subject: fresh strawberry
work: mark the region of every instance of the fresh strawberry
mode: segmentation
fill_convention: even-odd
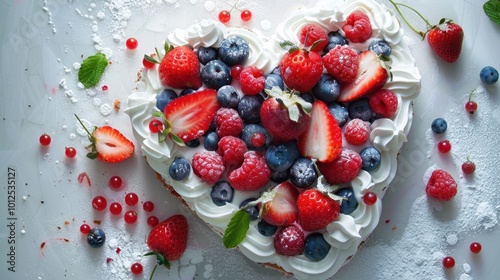
[[[464,36],[463,28],[457,24],[450,21],[441,24],[433,27],[428,33],[428,38],[427,36],[428,43],[433,51],[440,57],[444,60],[450,63],[454,62],[459,58],[462,48],[462,44]]]
[[[426,193],[430,196],[439,200],[446,201],[451,200],[457,193],[457,184],[451,175],[447,172],[443,170],[438,169],[433,171],[426,186]]]
[[[298,221],[304,230],[309,231],[313,231],[323,229],[337,218],[340,212],[340,204],[325,193],[322,192],[317,189],[309,189],[299,194],[298,199],[297,198],[298,216]]]
[[[179,215],[174,215],[155,226],[148,235],[146,242],[148,247],[152,252],[145,254],[145,256],[154,255],[157,257],[157,263],[170,269],[170,265],[169,261],[174,261],[179,259],[186,249],[188,236],[188,225],[186,217],[178,214]],[[153,274],[156,269],[156,265],[152,273]]]
[[[206,89],[201,91],[179,97],[170,102],[164,109],[164,115],[167,121],[167,132],[174,134],[180,138],[185,143],[201,136],[207,132],[216,113],[220,106],[217,100],[217,94],[216,90],[210,89]]]
[[[273,138],[275,142],[282,143],[295,139],[303,133],[308,128],[310,120],[310,114],[311,104],[305,101],[296,94],[281,91],[277,86],[272,89],[266,91],[269,97],[264,101],[260,109],[260,118],[263,126]]]
[[[302,49],[293,46],[283,57],[279,64],[281,77],[282,77],[284,82],[289,89],[298,91],[304,93],[312,89],[320,79],[323,71],[323,65],[321,57],[318,53]]]
[[[281,255],[289,256],[293,256],[302,254],[304,250],[305,244],[304,238],[304,234],[302,230],[299,226],[295,225],[290,225],[279,230],[276,234],[274,238],[274,247],[277,253]]]
[[[382,88],[389,78],[388,70],[384,67],[382,63],[374,52],[369,50],[367,50],[359,54],[359,65],[354,82],[346,85],[342,90],[338,99],[339,102],[349,102],[358,99]]]
[[[309,126],[305,132],[298,138],[298,148],[302,156],[316,159],[320,162],[331,162],[340,154],[342,146],[342,134],[341,129],[325,103],[318,100],[313,103],[311,115],[311,121]]]
[[[262,218],[268,223],[272,225],[279,226],[284,226],[292,224],[296,221],[298,217],[297,200],[298,195],[298,191],[291,183],[287,182],[283,182],[272,189],[270,193],[265,195],[269,195],[270,200],[266,202],[261,205],[262,209]]]
[[[170,47],[166,47],[167,52],[161,61],[159,69],[159,75],[161,83],[166,86],[181,89],[197,89],[201,87],[202,81],[200,74],[200,64],[196,53],[191,49],[185,46],[182,46],[171,49]]]
[[[109,126],[95,127],[92,133],[89,132],[84,124],[81,121],[78,116],[75,115],[78,120],[87,133],[91,144],[85,147],[91,151],[87,155],[88,158],[92,159],[96,158],[104,162],[115,163],[122,161],[132,156],[135,147],[133,143],[122,134],[121,132],[114,128]]]

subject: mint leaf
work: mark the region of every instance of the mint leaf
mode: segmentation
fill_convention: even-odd
[[[498,24],[500,24],[500,0],[489,0],[483,5],[483,9],[486,15],[494,22]]]
[[[98,53],[94,55],[87,57],[82,63],[80,68],[78,72],[78,78],[81,83],[87,88],[95,86],[99,81],[104,71],[108,64],[108,61],[106,57],[103,53]]]
[[[250,220],[250,214],[243,209],[240,209],[235,213],[228,224],[223,236],[223,243],[226,248],[234,248],[241,243],[244,239],[249,228]]]

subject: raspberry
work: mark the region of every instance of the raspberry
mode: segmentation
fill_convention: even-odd
[[[266,185],[270,178],[271,174],[271,170],[267,165],[265,157],[261,155],[254,151],[249,151],[244,154],[244,159],[243,163],[240,168],[236,169],[229,174],[228,180],[232,187],[235,189],[243,191],[253,191],[258,189]]]
[[[345,34],[345,37],[350,41],[354,43],[360,43],[364,42],[370,38],[372,33],[372,29],[369,17],[364,13],[360,11],[354,11],[346,18],[346,24],[342,28]]]
[[[311,46],[319,40],[324,40],[317,44],[314,48],[311,48],[311,51],[317,52],[322,51],[325,46],[327,45],[328,41],[328,35],[324,29],[320,26],[316,24],[306,24],[301,30],[300,37],[300,43],[304,45],[306,48]]]
[[[474,172],[476,168],[475,163],[467,159],[467,161],[462,164],[461,168],[464,174],[470,175],[470,174],[474,173]]]
[[[456,195],[457,191],[457,184],[451,175],[447,172],[443,170],[438,169],[433,171],[426,186],[426,193],[430,196],[438,200],[447,201],[451,199]]]
[[[225,136],[231,136],[238,137],[243,129],[243,122],[241,118],[236,110],[231,108],[222,108],[217,111],[215,118],[216,126],[216,131],[219,137],[221,138]]]
[[[390,90],[386,89],[381,89],[372,95],[371,95],[369,100],[369,104],[372,111],[386,118],[392,117],[396,113],[398,106],[398,99],[394,92]]]
[[[195,153],[192,160],[192,166],[194,173],[204,181],[210,184],[214,184],[221,179],[225,170],[222,157],[214,151],[202,151],[204,152]]]
[[[362,160],[359,154],[356,152],[347,148],[343,148],[341,154],[333,161],[329,163],[324,163],[318,162],[317,165],[320,171],[327,181],[329,183],[333,185],[338,184],[347,183],[351,181],[356,177],[360,170],[362,165]]]
[[[322,60],[325,67],[329,75],[336,79],[341,83],[350,83],[354,81],[356,77],[359,66],[359,59],[358,55],[352,48],[347,45],[342,46],[338,45],[336,47],[330,50],[327,54],[323,56]]]
[[[240,81],[241,91],[246,95],[256,95],[260,93],[264,89],[265,85],[265,78],[260,70],[255,66],[247,66],[241,71],[240,76]]]
[[[361,145],[365,143],[368,139],[370,135],[370,128],[368,124],[362,120],[360,119],[353,119],[347,123],[345,127],[344,134],[344,136],[347,142],[353,145]]]
[[[247,147],[245,142],[239,138],[231,136],[225,136],[219,141],[218,146],[218,152],[222,157],[224,163],[228,166],[235,166],[239,167],[243,163],[244,155],[247,151]]]
[[[287,256],[291,256],[298,255],[302,254],[305,245],[304,240],[304,234],[298,226],[294,225],[290,225],[279,230],[276,234],[274,238],[274,246],[276,253]]]

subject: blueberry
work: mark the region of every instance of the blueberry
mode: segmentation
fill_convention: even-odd
[[[222,41],[219,47],[218,53],[221,60],[229,66],[242,65],[247,59],[249,55],[249,45],[247,41],[243,38],[237,35],[233,35],[228,37]]]
[[[316,232],[307,236],[305,240],[304,251],[304,255],[309,259],[313,261],[320,261],[324,259],[327,255],[331,247],[331,246],[324,238],[322,233]]]
[[[348,111],[345,105],[341,103],[330,103],[327,105],[330,112],[334,117],[339,125],[339,126],[343,126],[348,121],[349,115]]]
[[[480,78],[483,84],[488,85],[492,85],[496,83],[498,81],[499,75],[498,71],[495,68],[491,66],[487,66],[483,68],[480,73]]]
[[[185,143],[186,146],[191,148],[195,148],[199,146],[200,144],[200,143],[199,139],[195,139],[191,140]]]
[[[250,219],[252,220],[256,220],[258,219],[259,211],[257,207],[258,206],[250,206],[246,208],[245,207],[245,211],[250,214]],[[254,198],[248,198],[241,202],[240,207],[241,208],[248,204],[248,203],[257,200]]]
[[[257,226],[259,233],[263,235],[264,236],[273,236],[276,232],[278,228],[277,226],[269,224],[264,220],[260,220],[257,225]]]
[[[346,198],[346,199],[341,201],[340,208],[340,213],[346,214],[350,214],[355,211],[358,206],[358,202],[356,198],[352,189],[353,188],[342,188],[336,192],[336,195]]]
[[[286,170],[291,167],[294,162],[294,158],[293,153],[290,148],[282,144],[277,145],[272,145],[267,149],[265,157],[268,165],[272,170],[278,171],[282,171]]]
[[[222,206],[226,204],[226,202],[231,202],[233,198],[234,190],[228,182],[224,181],[220,181],[215,184],[212,188],[212,190],[210,194],[213,202],[215,204],[218,206]]]
[[[328,44],[325,46],[324,51],[326,53],[330,51],[332,49],[336,47],[334,46],[340,45],[344,45],[348,44],[348,42],[338,31],[328,32]]]
[[[309,92],[301,93],[300,96],[301,98],[306,101],[310,103],[313,103],[314,101],[314,97],[312,93],[313,92],[307,91]]]
[[[369,105],[369,101],[367,98],[363,98],[355,101],[349,104],[348,109],[348,113],[350,118],[353,119],[357,118],[362,120],[365,121],[372,121],[374,114],[372,110]]]
[[[230,73],[230,68],[223,62],[219,60],[212,60],[204,66],[201,70],[201,77],[203,81],[209,88],[218,89],[225,85],[231,84],[232,80]]]
[[[371,171],[376,169],[380,166],[381,160],[381,154],[375,147],[371,146],[364,148],[359,154],[362,160],[362,169],[367,171]]]
[[[177,93],[174,90],[170,89],[165,89],[159,93],[156,97],[156,106],[162,113],[164,110],[165,106],[171,102],[173,100],[178,97]]]
[[[240,100],[240,94],[237,89],[230,85],[225,85],[218,89],[217,94],[217,99],[221,106],[224,107],[232,108],[236,109]]]
[[[378,55],[382,55],[388,57],[390,56],[392,49],[388,42],[382,39],[374,39],[370,44],[368,48],[372,51],[376,53]]]
[[[318,99],[326,103],[330,103],[336,101],[340,94],[340,83],[332,77],[327,74],[323,74],[317,84],[313,87],[312,91],[314,96]]]
[[[205,47],[201,46],[198,50],[197,54],[199,62],[204,65],[213,60],[217,59],[218,55],[218,51],[216,48],[212,47]]]
[[[179,96],[183,96],[191,94],[195,92],[196,92],[196,90],[188,88],[183,90],[182,90],[180,94],[179,95]]]
[[[272,171],[272,173],[270,179],[272,181],[276,183],[281,183],[289,179],[289,168],[288,170],[282,171]]]
[[[245,94],[241,99],[237,109],[238,113],[242,119],[246,123],[260,123],[260,109],[264,99],[261,95],[246,96]]]
[[[301,157],[300,153],[298,149],[297,142],[296,140],[292,140],[283,144],[289,149],[292,154],[293,161],[295,161]]]
[[[441,118],[437,118],[432,122],[431,127],[432,131],[437,134],[442,134],[446,132],[447,128],[447,123],[445,119]]]
[[[98,248],[104,245],[106,238],[106,236],[103,230],[99,228],[92,228],[88,234],[87,235],[87,241],[89,245],[93,248]]]
[[[264,127],[258,124],[249,124],[245,125],[241,133],[241,138],[246,144],[248,148],[254,150],[267,147],[271,144],[271,138],[268,133]]]
[[[270,89],[274,87],[275,86],[277,86],[281,88],[281,90],[284,90],[284,82],[280,75],[274,74],[271,73],[265,77],[265,89]]]
[[[169,172],[170,178],[171,176],[173,180],[180,181],[188,177],[190,173],[191,169],[191,167],[189,163],[185,158],[178,157],[177,156],[172,163],[169,168]]]
[[[315,170],[314,163],[310,159],[306,158],[300,158],[296,160],[290,168],[290,180],[292,184],[299,188],[305,188],[311,185],[316,179],[317,175]]]
[[[217,133],[213,131],[210,131],[205,137],[204,142],[204,146],[206,150],[211,151],[216,151],[218,148],[219,137]]]

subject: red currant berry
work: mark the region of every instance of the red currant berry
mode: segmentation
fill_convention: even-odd
[[[131,210],[129,211],[127,211],[124,216],[124,219],[127,224],[134,224],[137,220],[138,219],[137,214],[135,211]]]
[[[221,23],[225,23],[229,22],[229,21],[231,17],[230,12],[226,10],[222,10],[220,13],[219,11],[218,18]]]
[[[244,10],[242,11],[240,16],[243,21],[248,21],[252,18],[252,14],[251,11],[248,10]]]
[[[154,227],[159,224],[159,219],[155,216],[149,216],[147,220],[147,224],[151,226],[152,227]]]
[[[478,242],[472,242],[470,245],[470,251],[475,254],[478,254],[482,249],[482,245]]]
[[[92,203],[92,207],[96,210],[101,211],[105,209],[107,205],[107,202],[105,197],[101,196],[97,196],[93,198]]]
[[[74,158],[76,155],[76,149],[75,149],[72,147],[66,147],[65,150],[65,155],[69,158]]]
[[[254,147],[261,147],[265,145],[266,141],[266,136],[262,133],[256,133],[252,135],[250,139],[251,142]]]
[[[51,143],[51,139],[50,135],[49,135],[45,133],[40,136],[39,141],[42,146],[47,146]]]
[[[135,275],[137,275],[141,274],[143,270],[143,266],[139,263],[136,263],[132,264],[131,268],[131,272]]]
[[[108,90],[108,86],[107,85],[103,85],[102,87],[102,91],[107,91]]]
[[[376,203],[377,199],[377,195],[373,192],[367,192],[363,197],[363,202],[367,205],[372,205]]]
[[[88,234],[90,232],[91,228],[89,225],[84,223],[84,225],[83,223],[80,227],[80,232],[83,234]]]
[[[147,60],[145,57],[142,62],[144,67],[147,69],[151,69],[154,68],[155,64],[155,63],[152,62]]]
[[[455,262],[454,258],[450,256],[446,256],[443,260],[442,262],[443,266],[447,269],[450,269],[454,267],[455,263]]]
[[[240,78],[240,74],[242,71],[244,67],[241,65],[233,65],[230,70],[230,74],[234,81],[235,80],[239,80]]]
[[[152,119],[149,124],[149,128],[152,133],[157,133],[163,130],[163,123],[162,121],[157,119]]]
[[[109,181],[109,186],[113,189],[117,190],[121,188],[122,186],[122,181],[121,177],[117,176],[112,176]]]
[[[133,206],[137,204],[139,200],[138,195],[135,193],[131,192],[126,194],[125,199],[126,204],[130,206]]]
[[[465,108],[468,113],[472,114],[476,111],[478,106],[476,102],[474,101],[469,101],[465,104]]]
[[[134,38],[130,38],[126,40],[126,47],[131,50],[132,50],[136,49],[138,45],[138,41]]]
[[[148,212],[152,212],[153,211],[155,206],[153,202],[151,201],[147,201],[143,203],[143,207],[144,211]]]
[[[117,215],[121,213],[122,211],[122,206],[121,204],[117,202],[112,202],[114,203],[111,203],[109,210],[113,215]]]
[[[443,140],[438,143],[438,151],[442,153],[446,153],[450,152],[451,148],[451,143],[447,140]]]
[[[464,174],[470,175],[470,174],[474,173],[476,167],[474,163],[471,161],[467,160],[467,161],[463,163],[461,167]]]

